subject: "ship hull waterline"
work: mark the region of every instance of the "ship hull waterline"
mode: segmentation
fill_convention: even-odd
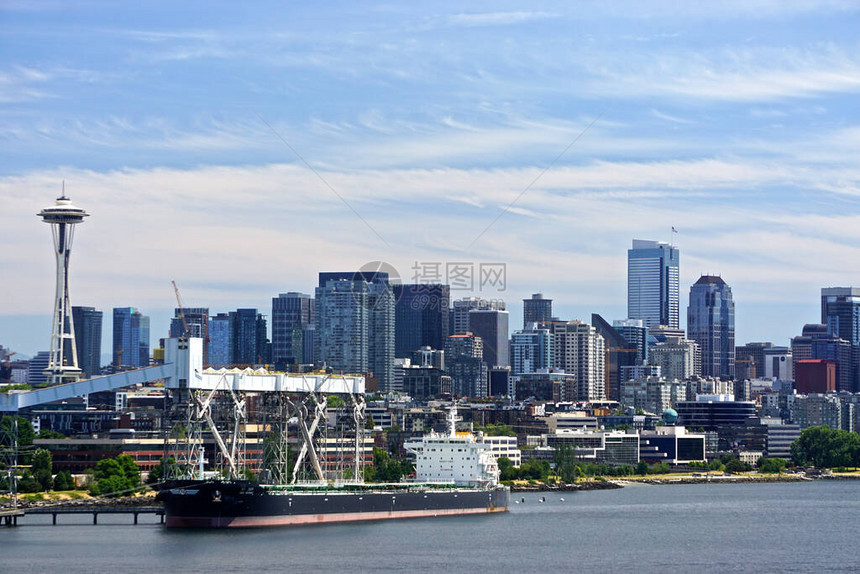
[[[412,518],[504,513],[509,509],[509,490],[504,487],[484,489],[455,488],[451,489],[359,490],[340,490],[290,491],[268,490],[252,483],[206,482],[189,482],[160,492],[158,498],[163,501],[165,510],[165,523],[168,528],[244,528],[318,524]]]

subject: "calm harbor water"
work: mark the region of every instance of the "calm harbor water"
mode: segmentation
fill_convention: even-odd
[[[860,513],[860,481],[820,481],[800,484],[630,486],[620,490],[546,495],[546,503],[538,503],[539,495],[515,495],[515,501],[525,496],[525,503],[514,505],[506,515],[425,519],[239,531],[169,531],[156,524],[157,518],[141,516],[142,524],[133,527],[130,516],[100,516],[96,527],[88,516],[60,516],[58,526],[50,525],[50,516],[28,516],[18,528],[0,529],[0,571],[7,572],[199,572],[348,572],[367,571],[470,572],[574,571],[585,572],[857,572],[855,527]]]

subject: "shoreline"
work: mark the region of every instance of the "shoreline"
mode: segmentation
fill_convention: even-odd
[[[591,480],[569,484],[549,485],[545,484],[511,485],[511,493],[584,491],[617,489],[627,486],[641,485],[658,486],[684,484],[757,484],[780,483],[800,483],[813,482],[821,480],[860,480],[860,474],[841,475],[825,475],[812,477],[787,474],[778,475],[717,475],[694,477],[652,477],[630,478],[614,478],[604,477],[604,480]]]

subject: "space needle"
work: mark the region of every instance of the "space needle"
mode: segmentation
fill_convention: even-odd
[[[77,364],[77,356],[68,281],[69,273],[69,261],[75,225],[81,223],[85,217],[90,216],[84,210],[73,205],[70,199],[63,194],[52,206],[44,208],[38,215],[52,227],[54,250],[56,258],[56,288],[50,353],[48,367],[45,372],[50,386],[80,380],[81,370]]]

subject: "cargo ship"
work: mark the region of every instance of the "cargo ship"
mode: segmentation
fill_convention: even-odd
[[[298,525],[405,518],[497,513],[508,511],[510,492],[508,488],[499,484],[499,468],[489,446],[479,441],[470,433],[456,433],[456,410],[452,408],[449,416],[447,433],[435,433],[407,442],[404,446],[415,458],[415,479],[403,482],[380,484],[345,482],[338,484],[260,484],[247,480],[177,480],[168,482],[156,498],[164,503],[167,528],[226,528]]]

